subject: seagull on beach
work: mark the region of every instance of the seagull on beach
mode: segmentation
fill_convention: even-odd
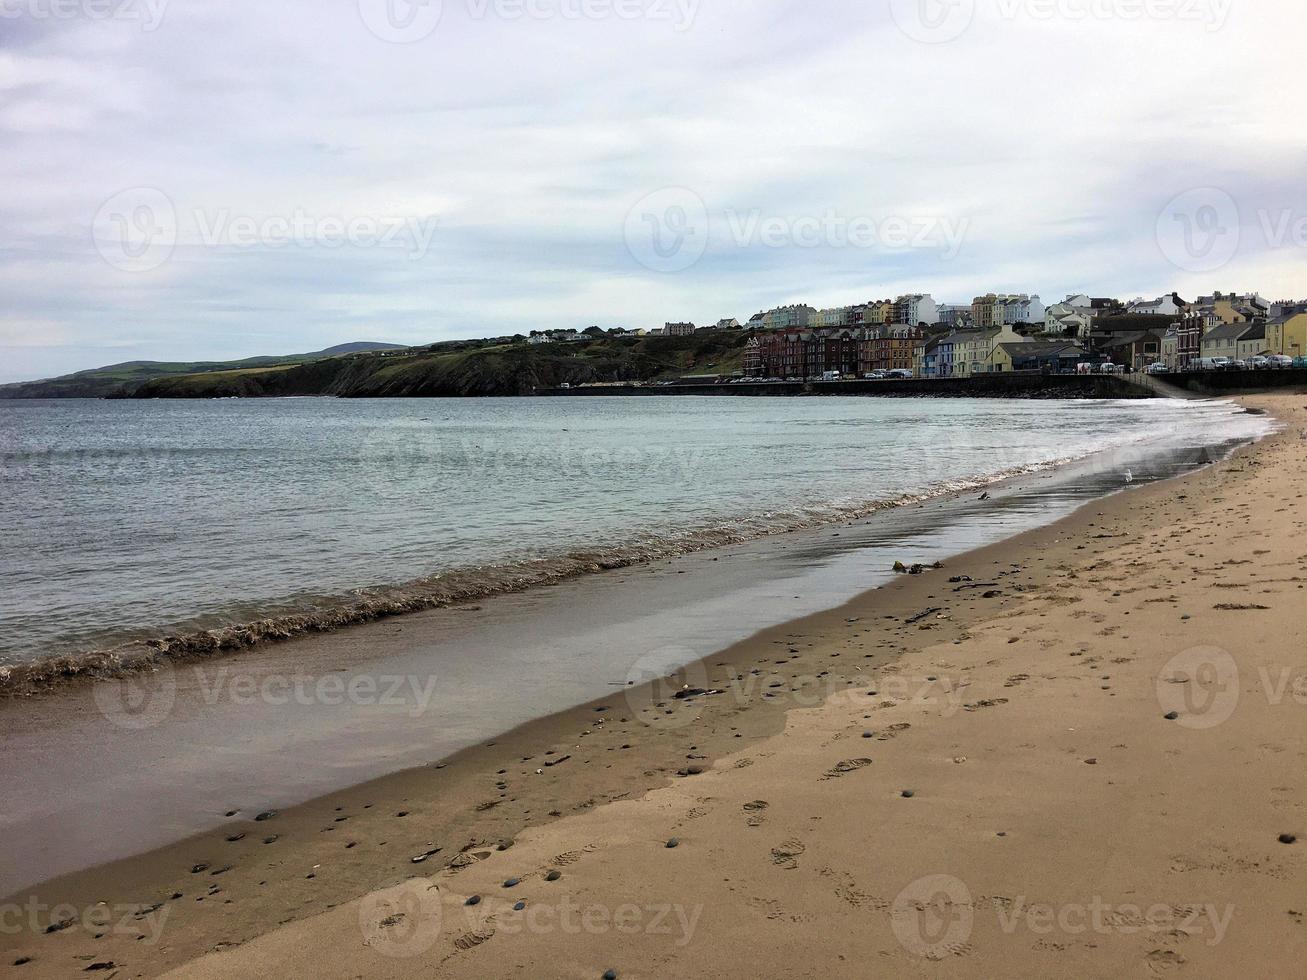
[[[1126,469],[1123,475],[1125,483],[1130,484],[1134,482],[1134,475],[1130,469]]]

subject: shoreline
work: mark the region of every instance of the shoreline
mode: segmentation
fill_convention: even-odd
[[[685,683],[730,694],[676,701],[665,687],[656,700],[649,686],[535,721],[437,765],[388,776],[287,810],[266,821],[236,820],[221,831],[202,834],[164,849],[54,880],[33,890],[51,904],[84,902],[90,895],[112,895],[121,903],[172,912],[164,945],[148,948],[148,972],[187,961],[217,943],[243,943],[278,923],[293,921],[411,876],[421,855],[423,870],[447,861],[470,866],[523,832],[621,800],[635,798],[711,769],[713,760],[778,735],[792,708],[814,708],[833,694],[864,683],[867,666],[890,678],[892,664],[946,637],[965,638],[968,623],[931,614],[909,622],[933,604],[966,602],[977,617],[999,615],[1021,600],[1030,568],[1002,568],[989,579],[973,573],[974,582],[947,583],[955,574],[1000,565],[1022,565],[1014,556],[1037,554],[1085,523],[1089,508],[1081,507],[1071,517],[953,559],[945,570],[898,578],[839,607],[765,630],[681,674]],[[864,622],[862,647],[878,639],[873,653],[812,655],[813,638],[855,623]],[[1167,483],[1101,499],[1097,506],[1116,511]],[[192,902],[237,907],[217,931]],[[124,966],[143,961],[140,942],[124,946],[110,936]],[[633,722],[632,693],[655,725]],[[57,932],[73,945],[89,946],[79,928]],[[47,951],[33,954],[32,968],[56,958]],[[976,584],[992,584],[997,595],[981,599]],[[285,869],[290,864],[307,872],[291,877]],[[1090,541],[1085,548],[1105,548],[1110,542]],[[798,676],[812,687],[793,691]],[[766,688],[745,678],[766,676]],[[350,838],[342,844],[335,832],[344,829]],[[1209,469],[1179,479],[1195,481]],[[264,877],[276,867],[280,881]]]

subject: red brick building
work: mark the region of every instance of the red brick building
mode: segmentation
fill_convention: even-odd
[[[759,345],[755,371],[748,370],[753,359],[746,348],[746,372],[765,377],[810,379],[834,370],[851,377],[857,375],[861,353],[861,332],[849,329],[796,329],[762,333],[756,338]]]
[[[905,326],[882,326],[863,330],[863,338],[860,342],[858,372],[863,374],[879,370],[914,369],[915,359],[915,348],[927,335],[921,328]]]

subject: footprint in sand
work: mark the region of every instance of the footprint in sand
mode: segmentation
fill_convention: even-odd
[[[491,939],[495,934],[493,928],[465,934],[454,941],[455,948],[460,951],[467,951]]]
[[[760,800],[744,804],[743,809],[747,815],[747,825],[751,827],[757,827],[762,825],[766,819],[764,813],[769,807],[769,803]]]
[[[787,870],[794,870],[798,868],[797,860],[806,850],[806,845],[796,839],[789,839],[771,850],[772,859],[774,864]]]
[[[1146,960],[1151,971],[1157,975],[1165,975],[1181,968],[1187,963],[1186,958],[1172,950],[1163,950],[1159,949],[1151,951],[1147,956]]]
[[[856,771],[872,764],[872,759],[855,759],[842,761],[824,774],[822,778],[824,780],[838,778],[848,773]]]

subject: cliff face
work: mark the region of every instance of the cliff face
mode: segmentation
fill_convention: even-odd
[[[539,345],[439,345],[427,351],[402,355],[365,354],[273,369],[216,372],[155,379],[142,384],[130,396],[140,398],[273,397],[295,395],[327,395],[343,397],[438,397],[513,396],[530,394],[534,389],[600,382],[647,381],[690,373],[728,373],[739,369],[746,337],[738,331],[679,338],[596,338],[584,343]]]

